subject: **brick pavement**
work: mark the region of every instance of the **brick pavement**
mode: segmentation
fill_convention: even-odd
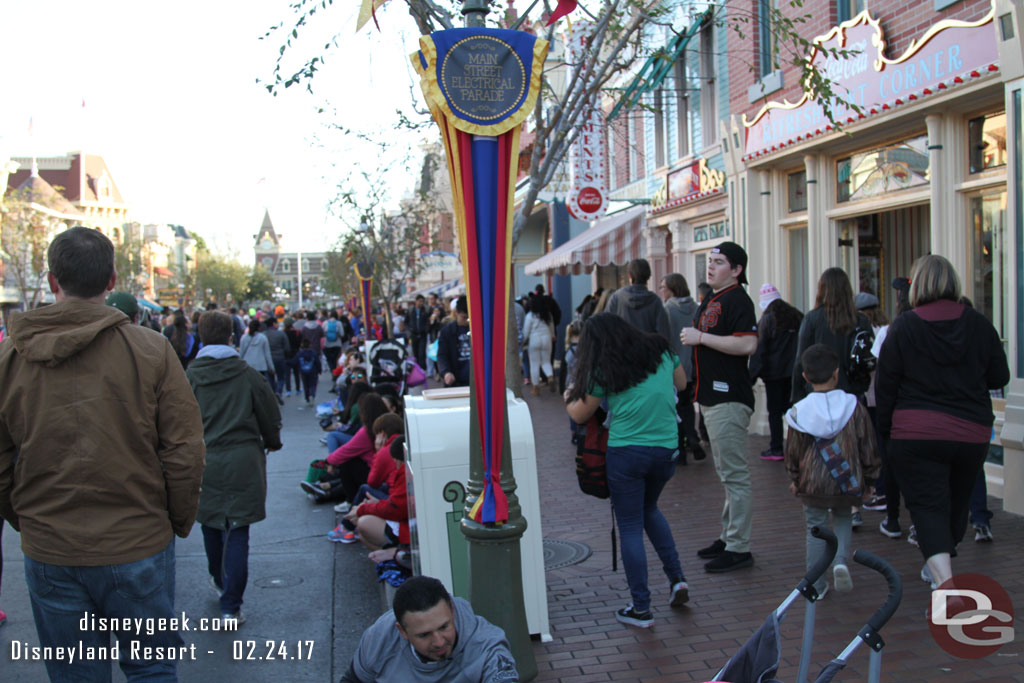
[[[690,601],[686,609],[672,610],[667,606],[668,588],[653,550],[647,543],[655,623],[648,631],[619,624],[612,613],[630,601],[623,571],[611,572],[610,504],[579,492],[566,418],[558,396],[527,397],[534,423],[545,538],[581,541],[593,547],[593,555],[581,564],[546,572],[552,643],[533,642],[539,670],[538,681],[708,681],[798,582],[804,571],[804,530],[801,506],[788,492],[788,479],[781,462],[762,462],[756,455],[768,445],[766,437],[751,437],[749,453],[755,493],[755,518],[752,542],[755,567],[722,575],[705,574],[695,551],[717,538],[723,493],[710,459],[679,468],[662,495],[660,506],[671,526],[690,587]],[[931,637],[924,616],[930,590],[918,577],[922,561],[919,552],[904,539],[891,541],[876,530],[885,513],[864,511],[865,525],[853,536],[853,547],[867,549],[886,558],[904,578],[903,604],[884,630],[883,679],[902,681],[1024,681],[1024,636],[982,660],[959,660],[943,652]],[[855,586],[851,594],[830,593],[818,606],[812,674],[844,648],[887,595],[883,578],[856,564],[850,566]],[[975,544],[970,529],[954,565],[957,572],[976,571],[994,578],[1014,597],[1024,595],[1024,576],[1020,571],[1024,518],[1003,512],[1000,500],[992,498],[994,544]],[[783,623],[781,680],[794,680],[799,659],[804,609],[798,602]],[[867,678],[868,650],[862,645],[839,680],[863,680]],[[909,516],[904,509],[901,525],[909,528]]]

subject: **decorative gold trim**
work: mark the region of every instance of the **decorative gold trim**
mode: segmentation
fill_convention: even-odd
[[[884,64],[879,67],[879,61],[876,60],[876,71],[881,71],[885,64],[898,64],[912,57],[936,35],[947,28],[977,28],[994,20],[995,14],[994,2],[989,13],[979,20],[974,22],[968,22],[950,19],[944,20],[934,25],[919,39],[913,39],[904,54],[897,59],[890,60],[880,53],[880,59]]]
[[[899,64],[911,58],[933,38],[947,28],[977,28],[993,21],[995,14],[995,6],[993,1],[990,12],[982,18],[973,22],[950,19],[943,20],[930,27],[921,38],[916,38],[911,41],[906,51],[899,58],[891,59],[884,56],[886,45],[879,19],[873,19],[866,9],[849,20],[832,28],[825,34],[815,37],[811,42],[816,46],[814,51],[805,58],[813,62],[819,53],[818,47],[835,38],[838,47],[844,47],[847,39],[846,30],[864,25],[871,25],[875,30],[872,39],[872,45],[878,50],[872,63],[876,72],[882,71],[887,64],[894,65]],[[784,100],[780,102],[774,101],[766,103],[753,118],[748,118],[747,114],[742,114],[742,121],[745,128],[749,128],[757,124],[762,117],[773,109],[788,110],[797,109],[812,98],[813,93],[805,90],[801,98],[795,102]]]
[[[460,130],[475,135],[498,136],[522,124],[533,111],[540,90],[544,64],[549,45],[546,40],[537,38],[533,47],[533,58],[529,78],[527,97],[519,109],[502,121],[487,125],[478,124],[463,120],[452,110],[442,92],[438,82],[436,69],[437,51],[430,35],[420,36],[420,50],[426,62],[426,69],[421,65],[419,53],[412,53],[411,58],[414,69],[420,76],[422,90],[429,106],[440,110],[450,120],[451,124]],[[482,35],[474,37],[492,37]]]

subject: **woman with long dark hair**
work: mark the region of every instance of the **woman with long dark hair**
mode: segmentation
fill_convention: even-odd
[[[173,313],[172,323],[165,332],[169,339],[172,347],[177,355],[183,367],[187,369],[190,362],[197,354],[199,345],[194,335],[189,332],[188,321],[183,310],[179,309]]]
[[[819,280],[815,308],[804,317],[798,333],[798,343],[792,373],[791,401],[795,403],[809,394],[810,387],[802,376],[803,369],[799,359],[803,351],[815,344],[823,344],[830,347],[837,353],[840,363],[837,388],[860,397],[867,391],[869,381],[851,382],[849,375],[851,350],[855,335],[862,331],[869,337],[868,346],[873,340],[872,328],[867,318],[856,311],[853,292],[848,275],[841,268],[833,267],[825,270]]]
[[[657,506],[660,493],[673,474],[679,445],[676,421],[676,393],[687,385],[686,374],[665,338],[660,335],[642,332],[617,315],[598,312],[584,323],[579,341],[577,365],[565,397],[569,416],[579,424],[586,423],[597,411],[603,400],[607,400],[611,417],[606,464],[608,485],[621,539],[621,554],[633,604],[616,611],[617,621],[645,628],[653,623],[643,536],[645,531],[660,559],[671,586],[670,606],[677,607],[688,601],[688,588],[669,525]]]
[[[792,379],[793,365],[796,358],[798,333],[803,317],[800,311],[782,299],[777,289],[769,283],[765,283],[760,289],[760,306],[764,312],[758,323],[758,345],[748,364],[752,382],[759,377],[764,381],[770,433],[770,447],[759,455],[762,460],[783,461],[783,415],[791,408]]]
[[[935,587],[952,578],[951,559],[966,530],[969,501],[978,474],[986,458],[994,418],[989,391],[1003,387],[1011,380],[1008,364],[998,332],[983,314],[961,303],[960,280],[949,261],[939,255],[927,255],[914,263],[908,300],[914,309],[895,318],[882,345],[876,377],[876,394],[879,428],[888,441],[887,452],[915,527],[919,548],[926,562],[921,575]]]

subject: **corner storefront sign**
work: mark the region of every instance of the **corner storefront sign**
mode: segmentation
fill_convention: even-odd
[[[608,203],[607,166],[604,142],[605,136],[605,115],[597,104],[592,102],[589,112],[582,119],[578,135],[571,149],[573,177],[567,203],[570,213],[579,220],[592,221],[601,218],[606,212]],[[570,57],[573,63],[583,65],[589,63],[586,59],[586,43],[594,28],[593,22],[581,20],[573,23],[569,45]],[[578,87],[582,87],[581,80]]]
[[[840,105],[832,114],[835,121],[846,123],[920,98],[997,69],[998,57],[996,38],[992,26],[993,12],[974,22],[947,20],[936,24],[919,39],[913,41],[902,56],[892,59],[885,56],[886,45],[880,22],[865,11],[814,40],[815,44],[857,53],[844,57],[832,57],[822,50],[816,50],[811,57],[812,63],[832,81],[834,91],[863,110],[861,114]],[[805,92],[798,102],[772,102],[766,105],[751,119],[743,117],[747,129],[746,151],[748,155],[777,149],[832,130],[833,126],[818,101]]]
[[[690,164],[669,173],[662,185],[652,198],[651,203],[651,210],[655,211],[673,206],[711,194],[721,191],[725,184],[725,173],[708,167],[706,159],[702,158]]]

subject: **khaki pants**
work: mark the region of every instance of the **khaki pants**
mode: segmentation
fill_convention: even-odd
[[[719,477],[725,489],[726,498],[722,513],[722,533],[720,537],[726,544],[726,550],[733,552],[749,552],[752,521],[752,491],[747,449],[748,430],[752,409],[742,403],[731,402],[710,406],[700,405],[710,441],[714,463]]]

